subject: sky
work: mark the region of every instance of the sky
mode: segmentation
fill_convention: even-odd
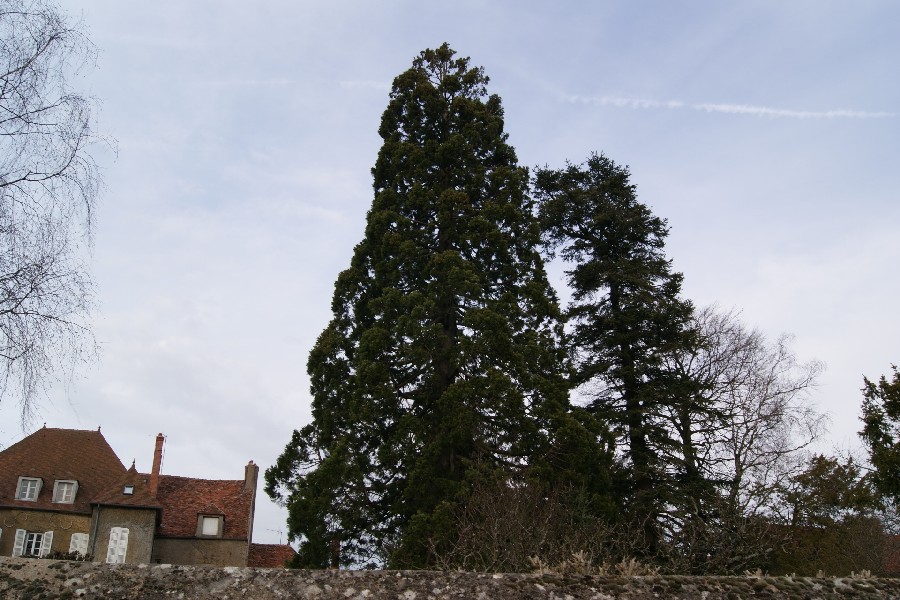
[[[857,449],[862,377],[876,378],[900,361],[900,319],[896,318],[900,248],[900,81],[898,77],[900,5],[891,0],[848,3],[822,0],[685,1],[354,1],[64,0],[64,10],[81,21],[99,52],[97,67],[71,84],[99,101],[99,131],[116,141],[116,150],[96,149],[106,187],[99,204],[92,261],[99,305],[93,321],[102,356],[67,389],[54,389],[23,431],[14,402],[0,403],[0,448],[41,426],[101,430],[124,463],[149,472],[156,433],[167,435],[162,473],[216,479],[239,479],[248,460],[270,467],[296,430],[311,420],[307,354],[329,320],[333,284],[360,240],[373,195],[370,171],[381,143],[377,131],[393,78],[408,68],[420,51],[447,43],[490,76],[489,91],[502,96],[509,139],[523,165],[560,167],[599,152],[630,168],[639,198],[670,225],[666,253],[684,276],[684,294],[697,305],[739,310],[743,321],[772,338],[791,333],[798,360],[821,360],[828,366],[808,398],[832,420],[823,451]],[[259,486],[254,542],[285,542],[285,511],[269,501]]]

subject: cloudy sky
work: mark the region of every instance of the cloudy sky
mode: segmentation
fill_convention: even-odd
[[[376,131],[393,80],[422,49],[448,43],[491,76],[491,91],[502,96],[510,138],[522,164],[559,166],[599,151],[630,167],[641,199],[671,225],[667,253],[685,276],[685,294],[697,304],[739,309],[745,321],[773,337],[792,332],[798,358],[823,360],[828,366],[811,398],[833,419],[825,449],[855,446],[862,376],[877,377],[900,359],[898,258],[900,254],[900,85],[898,77],[900,5],[891,0],[858,2],[759,0],[744,2],[516,1],[190,1],[65,0],[65,10],[82,19],[100,53],[97,69],[75,84],[101,101],[100,128],[117,141],[118,152],[97,151],[107,185],[98,214],[94,261],[100,304],[95,323],[103,358],[66,394],[60,391],[41,407],[29,427],[101,428],[123,461],[149,471],[156,432],[167,434],[164,473],[211,478],[240,478],[249,459],[267,468],[310,414],[306,358],[327,320],[333,283],[360,238],[372,197],[370,171],[380,144]],[[284,513],[259,492],[255,541],[283,541]],[[16,405],[0,404],[0,446],[22,438]]]

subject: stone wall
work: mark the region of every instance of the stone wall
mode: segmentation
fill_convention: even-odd
[[[152,509],[126,508],[119,507],[99,506],[95,511],[96,523],[93,524],[92,534],[96,534],[89,547],[96,561],[105,563],[110,537],[111,527],[123,527],[128,528],[127,550],[125,556],[125,563],[130,564],[141,564],[150,563],[156,525],[156,511]]]
[[[166,563],[184,565],[239,566],[247,566],[249,544],[244,540],[203,539],[189,538],[183,539],[171,538],[157,538],[154,543],[152,563]]]
[[[50,531],[54,533],[50,551],[68,552],[72,533],[89,533],[91,520],[90,515],[83,515],[67,513],[56,513],[43,510],[8,509],[0,509],[0,556],[11,556],[15,537],[16,529],[23,529],[27,531],[43,533]]]
[[[615,600],[732,600],[756,598],[768,600],[851,600],[900,598],[900,579],[725,577],[608,577],[541,575],[478,574],[457,572],[365,571],[296,571],[280,569],[189,567],[165,565],[111,565],[34,559],[0,558],[0,599],[23,600],[27,598],[62,599],[175,599],[208,600],[221,598],[347,600],[377,599],[408,600],[478,599],[491,600]]]

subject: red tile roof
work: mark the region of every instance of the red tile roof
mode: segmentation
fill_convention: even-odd
[[[156,498],[151,495],[149,489],[149,475],[137,472],[133,464],[124,475],[120,476],[117,482],[93,499],[92,504],[120,506],[146,507],[161,508]],[[125,486],[132,486],[131,494],[125,494]]]
[[[163,537],[195,537],[199,514],[224,515],[224,523],[223,538],[249,540],[251,536],[251,515],[255,490],[245,490],[245,480],[208,480],[167,475],[160,475],[157,500],[162,509],[162,520],[157,533]]]
[[[49,510],[89,514],[91,510],[90,504],[95,497],[105,492],[126,473],[126,469],[99,431],[57,429],[44,427],[0,452],[0,506]],[[40,478],[43,483],[36,501],[15,500],[19,476]],[[74,480],[78,482],[78,488],[73,504],[53,503],[52,496],[56,480]]]
[[[248,560],[248,567],[264,568],[284,568],[287,562],[293,558],[296,554],[292,547],[288,545],[276,544],[260,544],[252,543],[250,546]]]

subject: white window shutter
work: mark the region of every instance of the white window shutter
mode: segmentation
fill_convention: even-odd
[[[43,557],[47,556],[50,552],[54,533],[53,531],[49,531],[44,533],[42,541],[41,550],[40,548],[39,556]]]
[[[117,546],[118,542],[119,534],[119,528],[115,527],[111,529],[108,547],[106,561],[107,563],[111,563],[115,562],[115,550]]]
[[[128,528],[115,527],[111,528],[106,560],[107,563],[124,563],[127,549],[128,536],[129,532]]]
[[[21,556],[23,552],[26,534],[26,531],[22,529],[17,529],[15,536],[13,549],[12,556]]]
[[[82,555],[86,555],[89,538],[88,533],[73,533],[71,537],[69,552],[74,553],[76,552]]]
[[[123,528],[120,534],[118,552],[118,562],[123,563],[125,562],[125,557],[128,543],[129,531],[127,528]]]

